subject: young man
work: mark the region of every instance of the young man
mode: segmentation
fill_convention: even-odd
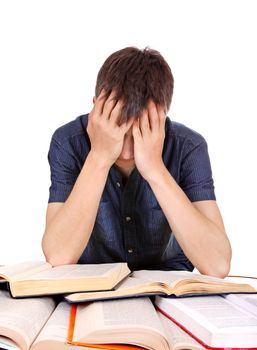
[[[47,260],[54,265],[74,263],[97,263],[126,261],[132,270],[141,269],[192,270],[195,266],[201,273],[225,278],[229,271],[231,256],[231,249],[215,198],[212,175],[206,142],[201,135],[183,125],[166,118],[166,113],[170,106],[173,90],[173,78],[170,68],[159,52],[149,49],[140,50],[131,46],[114,53],[105,61],[98,74],[96,85],[93,110],[88,114],[81,116],[56,130],[52,138],[48,157],[51,170],[51,180],[50,195],[46,218],[46,227],[42,243],[43,250]]]

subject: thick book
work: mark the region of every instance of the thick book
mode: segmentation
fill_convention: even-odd
[[[74,264],[52,267],[52,265],[46,262],[33,262],[26,262],[14,265],[0,267],[0,282],[8,282],[10,292],[13,297],[19,297],[69,293],[83,291],[90,291],[109,290],[113,288],[123,279],[131,273],[126,263],[87,264]]]
[[[170,299],[157,296],[155,302],[157,309],[170,319],[201,344],[207,348],[246,349],[257,349],[257,295],[232,295],[205,297],[199,297],[195,298],[191,297],[182,299]]]
[[[44,297],[17,299],[11,298],[8,292],[0,290],[0,349],[11,350],[66,350],[72,348],[66,343],[69,321],[70,307],[68,303],[62,302],[56,306],[56,301],[51,297]],[[71,350],[84,350],[88,348],[74,346]]]
[[[67,336],[67,343],[76,346],[98,349],[121,350],[140,350],[144,349],[155,350],[180,350],[184,349],[193,350],[204,350],[205,348],[198,342],[181,329],[174,323],[155,310],[155,308],[149,298],[146,297],[142,298],[137,298],[113,300],[101,301],[83,304],[71,304],[69,330]]]
[[[156,295],[166,295],[183,296],[205,294],[242,293],[256,293],[257,291],[253,286],[243,283],[233,283],[232,281],[186,271],[168,271],[146,270],[138,270],[140,271],[135,271],[127,278],[120,283],[114,290],[101,292],[90,292],[74,293],[65,295],[65,298],[68,302],[75,303],[98,300],[104,300],[116,298]]]

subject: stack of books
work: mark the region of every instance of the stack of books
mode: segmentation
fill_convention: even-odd
[[[72,350],[95,349],[130,350],[134,349],[165,350],[190,349],[194,350],[215,349],[257,349],[257,290],[248,283],[235,283],[231,281],[184,271],[152,271],[146,270],[130,272],[126,263],[85,265],[69,265],[53,267],[49,263],[39,262],[28,262],[16,265],[0,267],[0,349],[13,350]]]

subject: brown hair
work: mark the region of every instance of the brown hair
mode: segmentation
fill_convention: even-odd
[[[160,104],[167,112],[170,106],[173,92],[173,86],[174,82],[172,73],[170,67],[159,52],[147,47],[143,50],[133,47],[127,47],[111,54],[106,60],[100,69],[97,78],[95,92],[97,98],[103,88],[108,96],[112,90],[115,90],[117,99],[121,99],[124,101],[123,116],[123,120],[133,116],[139,115],[146,106],[150,98],[157,104]]]

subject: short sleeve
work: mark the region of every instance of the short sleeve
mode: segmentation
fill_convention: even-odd
[[[182,161],[181,167],[180,186],[189,198],[191,202],[197,201],[208,200],[216,200],[212,175],[211,165],[208,152],[208,147],[205,140],[199,144],[192,149],[187,153]]]
[[[53,202],[65,202],[71,192],[74,185],[79,174],[79,167],[77,166],[75,157],[56,140],[52,138],[48,155],[48,161],[50,166],[51,180],[51,185],[49,189],[49,198],[48,203]]]

